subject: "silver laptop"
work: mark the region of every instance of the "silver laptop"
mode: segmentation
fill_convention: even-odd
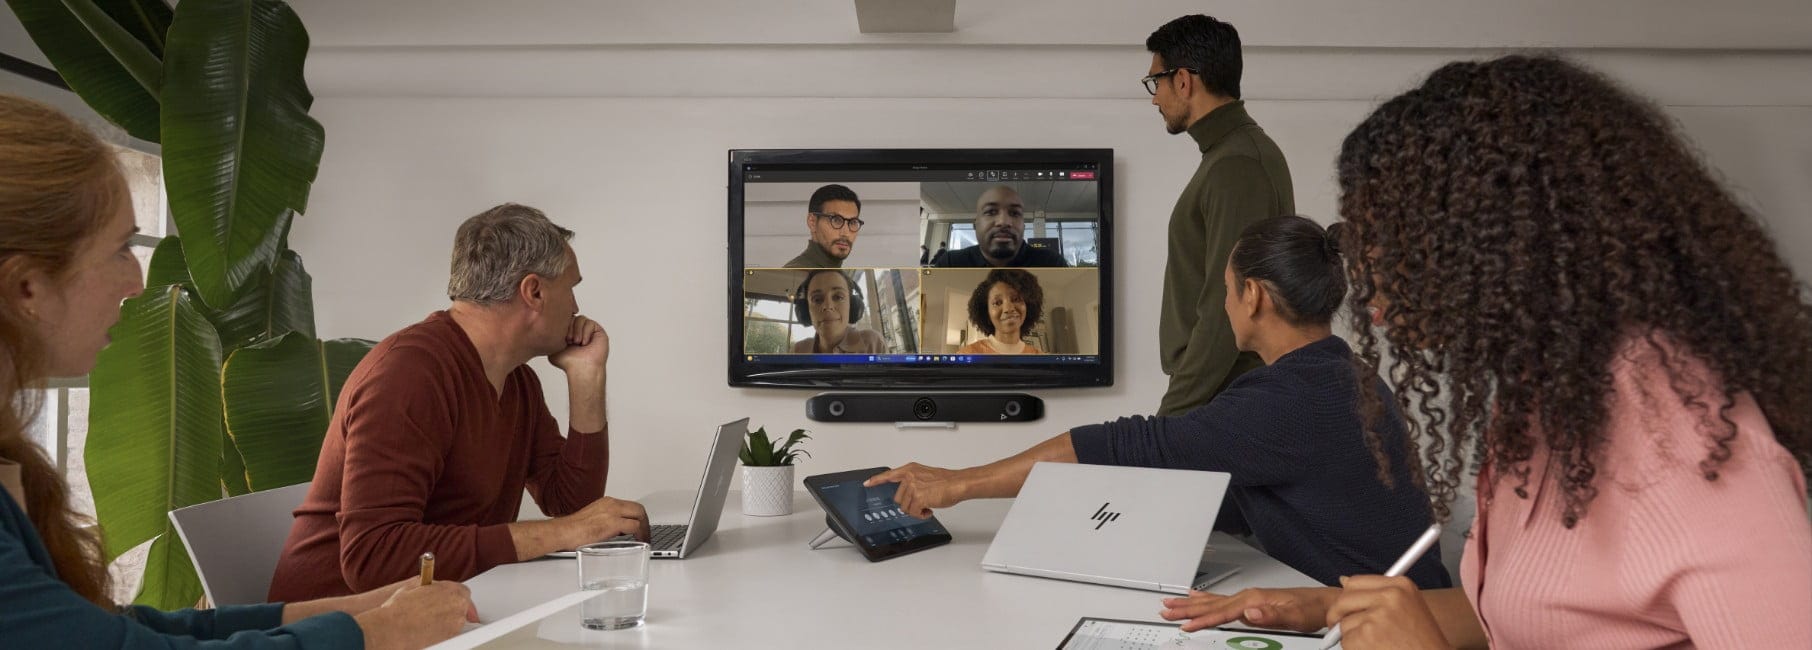
[[[651,524],[651,556],[657,558],[685,558],[703,544],[714,533],[722,513],[742,442],[747,432],[748,417],[718,426],[709,451],[701,483],[687,524]]]
[[[1236,565],[1204,563],[1204,550],[1229,483],[1229,473],[1042,462],[1034,465],[982,562],[984,568],[995,571],[1181,594],[1222,579],[1237,569]]]
[[[687,524],[651,524],[651,556],[655,558],[686,558],[714,533],[720,518],[737,461],[742,439],[747,433],[748,417],[718,426],[710,446],[700,487]],[[576,556],[575,550],[549,552],[548,557],[570,558]],[[617,539],[631,539],[627,535]]]

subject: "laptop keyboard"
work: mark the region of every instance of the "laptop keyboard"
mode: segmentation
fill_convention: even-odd
[[[649,528],[649,550],[679,550],[679,545],[685,542],[685,523],[657,523]],[[635,537],[628,534],[621,534],[606,541],[636,541]]]
[[[671,550],[678,549],[683,543],[688,527],[687,525],[680,524],[678,525],[652,525],[651,530],[651,538],[650,545],[652,550]]]
[[[684,524],[663,524],[651,526],[651,538],[649,543],[651,551],[677,551],[683,544],[689,526]],[[607,541],[635,541],[633,536],[624,534]]]

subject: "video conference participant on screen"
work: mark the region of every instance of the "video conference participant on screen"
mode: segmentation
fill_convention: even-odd
[[[1043,292],[1038,280],[1032,273],[1018,269],[997,269],[990,272],[975,289],[968,304],[969,319],[986,337],[960,347],[958,352],[962,354],[1043,354],[1038,347],[1024,340],[1022,336],[1038,324],[1043,314]]]
[[[1101,424],[1076,427],[1006,459],[967,469],[951,470],[909,463],[871,478],[867,483],[898,482],[896,500],[907,514],[926,518],[932,510],[976,498],[1004,498],[1016,495],[1036,462],[1062,462],[1229,472],[1233,481],[1226,500],[1235,505],[1268,554],[1324,584],[1337,585],[1342,576],[1375,572],[1389,566],[1431,522],[1428,497],[1410,473],[1404,420],[1382,379],[1373,374],[1365,378],[1382,397],[1379,416],[1368,425],[1359,412],[1362,388],[1351,347],[1332,332],[1331,320],[1345,298],[1347,285],[1337,238],[1309,219],[1291,216],[1260,221],[1242,232],[1223,271],[1224,305],[1238,347],[1257,353],[1268,365],[1243,375],[1209,402],[1180,416],[1128,417]],[[1421,588],[1438,588],[1452,585],[1436,550],[1425,555],[1405,574]],[[1184,494],[1178,512],[1210,513],[1218,504],[1187,503]],[[1216,529],[1225,530],[1227,521],[1216,518]],[[1376,436],[1378,446],[1368,447],[1367,436]]]
[[[784,265],[787,268],[840,268],[852,251],[863,222],[860,218],[861,201],[854,191],[844,185],[832,184],[820,187],[810,196],[805,222],[807,226],[809,239],[805,250]]]
[[[794,297],[795,318],[814,327],[816,335],[793,343],[793,353],[842,354],[877,354],[886,352],[886,343],[877,331],[855,327],[865,314],[866,308],[861,291],[854,281],[841,270],[821,269],[810,272]]]
[[[1069,266],[1060,251],[1031,247],[1025,239],[1025,208],[1023,200],[1014,188],[1000,184],[984,192],[977,202],[974,228],[978,243],[965,248],[943,252],[932,260],[932,267],[1064,267]]]

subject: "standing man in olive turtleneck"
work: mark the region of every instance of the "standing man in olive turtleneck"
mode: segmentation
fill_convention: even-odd
[[[1187,132],[1203,152],[1200,163],[1171,212],[1159,338],[1161,366],[1170,381],[1158,411],[1162,415],[1179,415],[1205,403],[1244,372],[1264,365],[1254,354],[1238,352],[1224,308],[1225,289],[1221,276],[1235,241],[1246,226],[1266,218],[1294,212],[1293,189],[1287,165],[1279,148],[1248,114],[1240,95],[1242,59],[1239,35],[1232,25],[1201,14],[1173,19],[1150,35],[1145,45],[1152,54],[1151,73],[1142,80],[1171,135]]]
[[[805,250],[783,266],[787,268],[841,268],[844,261],[851,253],[863,222],[859,217],[861,201],[854,191],[844,185],[832,184],[819,187],[809,199],[805,222],[808,229],[809,240]]]

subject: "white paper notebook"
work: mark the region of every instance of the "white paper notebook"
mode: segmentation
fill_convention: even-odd
[[[1060,650],[1319,650],[1322,639],[1318,636],[1238,630],[1212,629],[1183,634],[1176,623],[1147,622],[1093,618],[1082,618],[1059,646]]]

